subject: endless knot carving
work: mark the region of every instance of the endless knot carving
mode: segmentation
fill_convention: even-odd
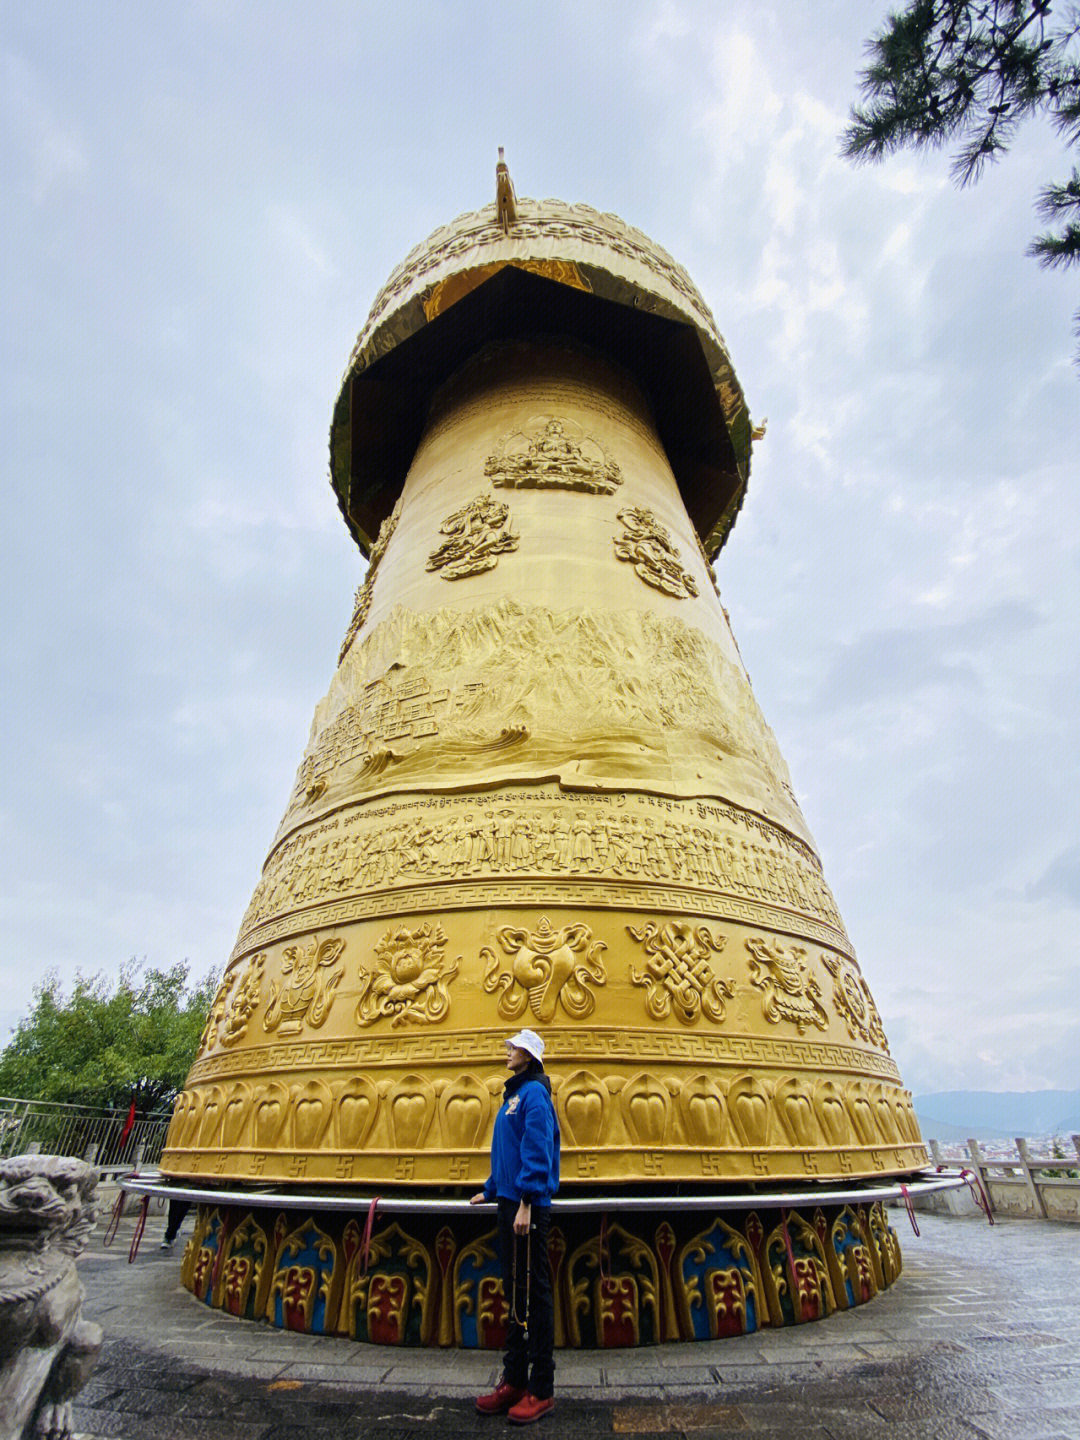
[[[369,563],[363,584],[356,590],[354,611],[339,653],[338,664],[341,664],[366,620],[370,609],[376,572],[396,528],[401,514],[401,498],[400,496],[391,513],[382,523],[378,536],[369,556]]]
[[[264,952],[252,956],[240,979],[229,1003],[224,1019],[224,1028],[220,1038],[223,1045],[228,1046],[239,1042],[246,1032],[249,1019],[261,1000],[261,989],[263,972],[266,956]]]
[[[863,977],[838,957],[826,954],[823,958],[824,964],[834,978],[832,998],[838,1012],[844,1020],[850,1036],[878,1046],[888,1052],[888,1046],[879,1013]]]
[[[708,961],[709,950],[718,953],[724,948],[725,936],[715,937],[706,926],[695,926],[683,921],[671,922],[661,927],[651,920],[640,929],[627,925],[628,933],[643,945],[647,958],[644,970],[629,969],[632,983],[646,988],[645,1007],[651,1019],[662,1020],[674,1011],[678,1020],[687,1025],[694,1023],[702,1013],[717,1024],[725,1019],[725,1000],[734,997],[735,987],[731,980],[715,977]]]
[[[299,1033],[305,1024],[312,1028],[319,1028],[329,1015],[336,990],[344,974],[344,964],[337,963],[345,948],[345,940],[331,939],[319,943],[314,936],[306,947],[295,945],[284,949],[282,963],[282,979],[272,982],[263,1023],[264,1030],[271,1032],[279,1028],[282,1036]]]
[[[430,554],[426,567],[428,571],[442,570],[443,578],[451,580],[481,573],[494,568],[501,553],[518,549],[519,537],[509,531],[509,506],[486,496],[479,496],[447,517],[440,527],[440,532],[449,538]]]
[[[588,986],[606,984],[605,968],[598,957],[607,945],[593,940],[591,928],[580,922],[555,931],[544,916],[533,933],[510,926],[499,927],[495,935],[501,947],[512,958],[509,973],[499,971],[499,958],[489,946],[481,949],[481,957],[486,961],[483,988],[488,993],[499,992],[498,1011],[506,1019],[517,1019],[528,1005],[539,1020],[546,1023],[552,1020],[560,1003],[569,1016],[578,1020],[592,1013],[596,1001]]]
[[[620,467],[608,458],[598,441],[582,435],[580,444],[566,432],[571,423],[552,416],[531,439],[528,433],[519,431],[504,437],[497,451],[488,457],[485,464],[485,474],[497,488],[565,488],[599,494],[611,494],[623,482]]]
[[[681,566],[681,556],[667,529],[660,524],[651,510],[643,507],[630,507],[618,512],[618,518],[625,528],[625,534],[614,538],[614,546],[618,558],[632,563],[636,572],[645,583],[676,598],[697,597],[698,589],[693,577]]]
[[[360,969],[361,989],[356,1011],[357,1023],[366,1027],[381,1018],[390,1017],[393,1027],[412,1021],[433,1023],[442,1020],[448,1012],[450,1001],[448,985],[457,973],[460,960],[447,961],[444,954],[447,941],[441,926],[425,922],[416,931],[403,927],[389,930],[375,946],[375,963],[371,970]]]
[[[788,1020],[795,1024],[800,1035],[811,1025],[824,1030],[828,1023],[827,1013],[820,1003],[821,988],[804,961],[805,949],[797,946],[783,946],[778,941],[753,938],[744,942],[753,957],[750,963],[752,984],[763,991],[763,1016],[770,1023]]]

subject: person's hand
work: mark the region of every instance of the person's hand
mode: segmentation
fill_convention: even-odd
[[[470,1197],[469,1205],[477,1205],[486,1202],[485,1192],[481,1191]]]
[[[527,1235],[531,1225],[531,1203],[521,1200],[515,1216],[513,1228],[516,1235]]]

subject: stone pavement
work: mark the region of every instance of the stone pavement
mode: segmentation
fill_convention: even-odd
[[[688,1437],[692,1440],[1021,1440],[1080,1440],[1080,1226],[1009,1219],[991,1228],[982,1220],[920,1215],[921,1240],[911,1234],[902,1212],[892,1212],[904,1251],[904,1274],[895,1286],[870,1304],[815,1324],[728,1340],[615,1352],[558,1352],[557,1408],[532,1431],[545,1440],[597,1436]],[[476,1417],[471,1399],[496,1381],[499,1361],[488,1352],[398,1350],[288,1333],[210,1312],[179,1287],[179,1254],[157,1250],[164,1220],[152,1214],[138,1259],[129,1267],[124,1229],[110,1252],[102,1249],[99,1231],[79,1266],[89,1296],[83,1312],[104,1324],[107,1340],[98,1366],[75,1411],[78,1434],[115,1440],[353,1440],[376,1435],[382,1440],[429,1435],[435,1440],[515,1433],[502,1419]]]

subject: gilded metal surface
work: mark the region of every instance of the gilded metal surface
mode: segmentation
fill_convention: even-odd
[[[171,1175],[293,1184],[442,1187],[482,1182],[501,1084],[502,1036],[524,1019],[542,1030],[563,1137],[565,1186],[825,1180],[904,1173],[927,1162],[917,1124],[772,734],[757,708],[714,581],[644,399],[622,372],[590,353],[539,338],[475,354],[437,396],[395,511],[385,524],[331,681],[174,1118],[161,1168]],[[452,1262],[429,1245],[417,1300],[405,1234],[388,1236],[384,1270],[360,1273],[348,1262],[326,1281],[318,1223],[274,1237],[243,1236],[217,1274],[224,1305],[269,1310],[307,1328],[333,1309],[349,1333],[401,1333],[421,1311],[426,1334],[454,1335],[461,1316],[439,1285],[474,1277],[477,1314],[498,1315],[482,1241]],[[565,1324],[613,1325],[615,1334],[684,1325],[668,1294],[677,1254],[696,1255],[706,1239],[619,1236],[627,1272],[609,1294],[584,1234],[561,1258],[571,1301]],[[793,1292],[825,1314],[838,1287],[874,1271],[853,1240],[834,1260],[810,1222],[792,1238],[798,1275],[739,1279],[738,1245],[719,1270],[686,1279],[689,1314],[710,1285],[711,1327]],[[770,1265],[787,1263],[772,1230],[741,1242]],[[378,313],[389,313],[402,291],[396,279]]]

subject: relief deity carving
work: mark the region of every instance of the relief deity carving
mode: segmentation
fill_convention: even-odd
[[[820,1003],[821,993],[820,986],[804,961],[806,950],[796,945],[785,946],[774,940],[751,938],[744,943],[751,954],[751,984],[763,991],[763,1016],[770,1024],[785,1020],[795,1024],[801,1036],[810,1025],[824,1030],[828,1023],[827,1013]]]
[[[539,1021],[549,1024],[560,1006],[573,1019],[582,1019],[593,1011],[596,1002],[589,986],[606,984],[605,968],[599,957],[607,945],[593,939],[590,926],[579,922],[554,930],[544,916],[534,932],[505,925],[496,931],[497,941],[511,959],[509,971],[500,971],[500,959],[490,947],[483,947],[480,953],[485,962],[483,987],[486,993],[499,993],[498,1011],[505,1019],[517,1019],[528,1006]]]
[[[447,942],[442,926],[425,922],[413,931],[404,926],[388,931],[375,946],[375,963],[370,970],[361,969],[360,997],[356,1009],[357,1023],[366,1027],[381,1018],[389,1018],[393,1027],[409,1022],[434,1023],[444,1019],[450,1007],[449,984],[458,972],[460,960],[447,960],[444,954]]]
[[[563,488],[598,494],[612,494],[622,482],[621,467],[609,459],[599,441],[583,435],[577,441],[568,432],[571,428],[580,434],[580,427],[568,421],[553,417],[530,425],[529,430],[513,432],[502,439],[498,448],[485,462],[485,474],[496,488]]]
[[[889,1054],[888,1046],[880,1016],[865,980],[852,966],[836,956],[825,954],[822,961],[834,978],[833,1001],[847,1028],[850,1036],[879,1047]]]
[[[341,664],[366,620],[370,609],[376,572],[400,520],[402,500],[400,496],[389,516],[383,521],[369,557],[368,569],[363,583],[356,591],[354,611],[339,653],[338,664]]]
[[[329,1014],[336,990],[344,974],[344,963],[338,963],[345,948],[345,941],[338,938],[319,941],[314,936],[306,946],[294,945],[283,950],[281,979],[272,982],[262,1023],[265,1030],[271,1032],[280,1029],[281,1036],[298,1034],[306,1024],[310,1028],[320,1028]]]
[[[518,549],[519,537],[509,530],[509,506],[488,496],[479,496],[445,518],[439,531],[448,538],[430,554],[426,567],[428,571],[441,571],[443,578],[449,580],[480,574],[495,567],[500,554]]]
[[[659,523],[652,511],[643,507],[629,507],[618,512],[618,518],[623,525],[625,534],[613,538],[617,558],[631,563],[639,577],[652,587],[676,598],[697,597],[698,589],[692,576],[681,566],[681,556],[667,529]]]
[[[709,952],[721,953],[726,942],[725,937],[713,935],[707,926],[675,921],[661,926],[649,920],[643,927],[626,926],[628,933],[643,946],[647,958],[643,970],[629,969],[632,984],[646,988],[645,1009],[652,1019],[663,1020],[674,1011],[678,1021],[689,1026],[703,1014],[717,1024],[725,1019],[725,1001],[734,997],[735,987],[733,981],[715,976],[708,962]]]
[[[266,958],[265,952],[251,957],[231,997],[224,1018],[224,1028],[221,1034],[221,1043],[226,1046],[238,1043],[244,1036],[251,1016],[260,1003],[263,971]]]

